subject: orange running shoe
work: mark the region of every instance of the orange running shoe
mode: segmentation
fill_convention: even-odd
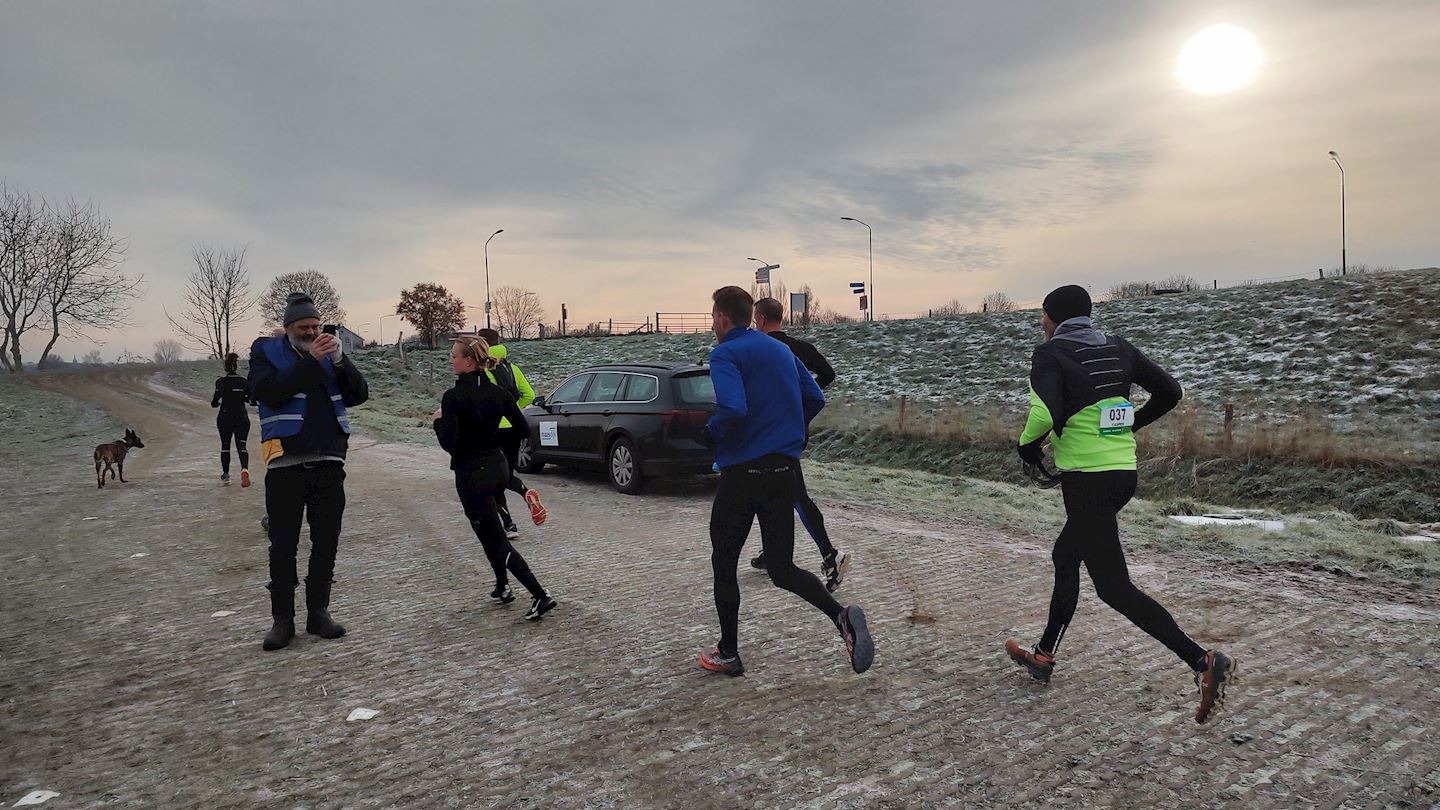
[[[247,469],[242,469],[241,474],[241,484],[242,488],[246,488],[250,486],[250,475]]]
[[[1205,671],[1196,674],[1195,679],[1200,692],[1200,703],[1195,716],[1196,724],[1205,724],[1215,711],[1223,707],[1226,687],[1236,680],[1237,661],[1219,650],[1212,650],[1205,655]]]
[[[533,523],[538,526],[544,524],[548,517],[548,511],[541,502],[540,497],[537,490],[529,489],[525,494],[524,498],[531,511],[531,515]]]
[[[1027,649],[1019,642],[1013,639],[1007,639],[1005,643],[1005,649],[1008,656],[1018,665],[1026,668],[1035,680],[1048,684],[1055,665],[1055,657],[1042,652],[1035,648]]]
[[[706,670],[732,676],[740,676],[744,674],[744,667],[738,652],[732,656],[724,656],[717,646],[708,650],[702,650],[699,656],[700,666]]]

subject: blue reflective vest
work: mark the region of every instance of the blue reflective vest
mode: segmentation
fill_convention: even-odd
[[[303,427],[309,394],[302,392],[285,401],[279,408],[272,408],[262,403],[258,407],[261,427],[262,441],[292,437],[299,434]],[[280,373],[292,368],[302,360],[302,356],[290,345],[288,337],[283,335],[258,340],[266,358]],[[321,363],[325,376],[325,390],[331,401],[340,427],[344,433],[349,434],[351,430],[342,396],[338,386],[333,364],[328,355]]]

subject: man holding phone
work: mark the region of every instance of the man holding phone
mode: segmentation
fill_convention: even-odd
[[[347,409],[368,400],[368,385],[351,360],[345,357],[334,326],[322,326],[313,300],[305,293],[291,293],[283,316],[284,334],[257,339],[250,350],[250,392],[259,405],[263,457],[266,464],[266,510],[269,521],[269,574],[273,625],[262,645],[265,650],[285,648],[294,637],[294,591],[298,584],[296,561],[302,519],[309,522],[312,546],[306,581],[307,632],[329,639],[342,637],[347,631],[330,617],[328,608],[345,500],[344,467],[350,430]]]

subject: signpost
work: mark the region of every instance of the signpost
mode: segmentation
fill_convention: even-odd
[[[859,300],[859,307],[860,311],[865,312],[868,308],[868,296],[862,294]]]
[[[791,292],[789,296],[790,321],[793,326],[797,311],[801,313],[801,325],[808,325],[809,321],[808,304],[808,294],[804,292]]]

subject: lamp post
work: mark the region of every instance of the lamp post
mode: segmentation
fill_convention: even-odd
[[[490,284],[488,266],[488,243],[497,235],[504,232],[504,229],[498,229],[488,237],[484,245],[484,259],[486,283],[486,300],[485,304],[486,324],[486,329],[491,328],[490,313],[492,306],[490,291]]]
[[[381,314],[377,320],[377,325],[380,333],[379,337],[379,341],[383,346],[383,320],[387,317],[399,317],[395,314],[392,313],[388,314]]]
[[[1336,151],[1332,150],[1328,154],[1340,170],[1342,182],[1341,184],[1342,196],[1342,276],[1347,274],[1347,259],[1345,197],[1345,173],[1344,168]]]
[[[875,303],[873,295],[873,231],[867,223],[852,217],[841,217],[841,220],[855,222],[866,227],[869,237],[869,280],[867,288],[868,303],[867,312],[867,320],[874,320]]]

